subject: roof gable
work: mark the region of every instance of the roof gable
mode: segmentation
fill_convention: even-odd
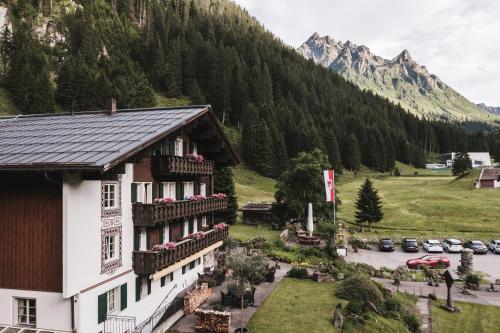
[[[55,169],[65,170],[69,169],[103,171],[122,161],[125,157],[138,152],[192,121],[205,114],[212,114],[211,110],[209,106],[193,106],[191,107],[121,110],[111,114],[104,112],[87,112],[71,114],[64,114],[25,116],[5,118],[0,119],[0,169],[20,169],[24,170]],[[236,161],[238,160],[223,133],[221,133]],[[212,119],[216,124],[218,130],[223,131],[213,115]]]

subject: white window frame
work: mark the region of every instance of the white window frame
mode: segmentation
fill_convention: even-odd
[[[206,196],[207,195],[206,188],[207,188],[206,183],[200,183],[200,195]]]
[[[107,314],[111,314],[119,312],[120,300],[120,292],[119,288],[115,288],[110,290],[107,292]]]
[[[176,138],[174,146],[174,155],[182,157],[184,155],[183,148],[183,139],[178,137],[179,138]]]
[[[170,242],[169,235],[169,226],[167,223],[163,229],[163,233],[164,233],[163,235],[164,243]]]
[[[189,233],[189,220],[186,218],[185,217],[184,224],[184,236],[187,236]]]
[[[189,153],[193,155],[198,155],[197,144],[196,142],[192,142],[192,151]]]
[[[202,227],[206,227],[207,225],[207,216],[202,216]]]
[[[165,198],[169,198],[175,200],[176,200],[176,183],[174,182],[165,182],[167,183],[163,183],[163,194]]]
[[[23,326],[36,327],[37,317],[37,312],[36,299],[30,298],[15,298],[16,302],[16,316],[15,321],[19,326]],[[25,313],[23,314],[20,313],[21,308],[23,308]],[[24,321],[20,320],[21,316],[25,316]],[[30,302],[34,302],[34,306],[31,306]],[[31,322],[31,318],[33,318],[35,322]],[[24,303],[23,305],[20,303]]]
[[[116,183],[106,183],[102,186],[104,186],[103,197],[104,195],[104,209],[114,209],[118,208],[118,194],[117,196],[118,187]]]
[[[184,192],[184,197],[189,197],[194,196],[194,182],[183,182]]]
[[[195,216],[193,218],[193,233],[199,232],[198,231],[198,218],[199,217]]]
[[[137,185],[137,202],[144,203],[152,203],[153,199],[152,196],[152,192],[153,184],[150,182],[138,182]]]
[[[150,249],[146,249],[147,245],[147,239],[146,228],[141,228],[140,231],[140,235],[139,239],[140,243],[139,242],[140,250],[142,251],[146,251]]]
[[[117,236],[118,235],[114,234],[113,235],[105,236],[104,239],[105,244],[104,245],[105,248],[104,259],[107,262],[114,260],[117,258]]]
[[[143,277],[141,280],[140,289],[140,298],[141,300],[146,297],[148,296],[148,290],[147,277]]]

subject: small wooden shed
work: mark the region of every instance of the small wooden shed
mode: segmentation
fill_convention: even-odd
[[[272,203],[248,203],[241,209],[243,214],[243,223],[248,224],[270,223],[272,215]]]

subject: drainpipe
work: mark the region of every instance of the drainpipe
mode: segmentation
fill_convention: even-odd
[[[71,316],[72,332],[75,333],[77,332],[75,322],[75,311],[74,307],[75,307],[76,300],[74,296],[71,296]]]

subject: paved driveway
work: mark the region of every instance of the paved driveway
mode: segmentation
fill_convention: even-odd
[[[419,253],[406,253],[398,246],[394,252],[380,252],[375,246],[373,250],[362,250],[360,249],[358,253],[354,253],[350,248],[346,259],[349,261],[369,264],[377,268],[384,266],[394,269],[401,265],[405,265],[407,260],[411,258],[415,258],[428,254],[421,249]],[[490,280],[500,279],[500,255],[495,255],[490,252],[485,255],[474,255],[473,262],[473,270],[485,273]],[[460,254],[450,253],[437,254],[448,257],[451,261],[451,267],[456,270],[460,263]]]

